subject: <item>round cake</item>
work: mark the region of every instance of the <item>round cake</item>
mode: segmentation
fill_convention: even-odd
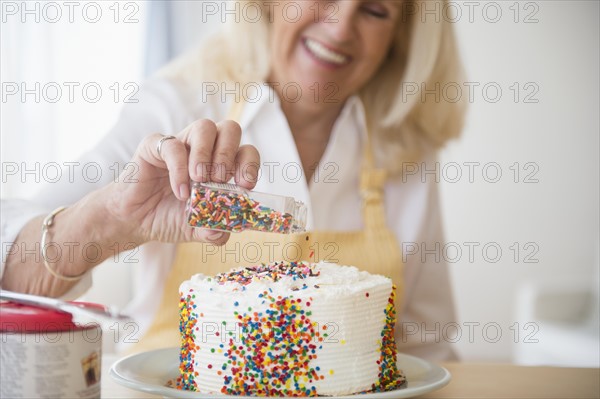
[[[384,391],[400,388],[406,381],[396,364],[394,288],[389,278],[360,271],[354,267],[328,263],[278,262],[272,264],[239,268],[213,277],[197,274],[180,286],[180,330],[181,334],[180,375],[177,381],[177,388],[210,393],[256,396],[306,396],[341,395],[370,391]]]

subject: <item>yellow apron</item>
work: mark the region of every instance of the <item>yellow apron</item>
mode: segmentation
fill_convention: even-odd
[[[283,260],[292,261],[332,261],[344,265],[352,265],[375,274],[380,274],[392,278],[397,288],[396,295],[396,308],[400,309],[400,300],[403,296],[402,259],[397,239],[386,225],[383,197],[387,171],[375,168],[371,149],[367,139],[360,179],[360,189],[362,198],[363,230],[347,232],[339,231],[315,231],[293,234],[281,234],[246,231],[239,233],[232,233],[228,242],[223,247],[202,243],[186,243],[178,245],[175,259],[167,279],[158,312],[147,333],[133,349],[137,351],[180,345],[179,320],[179,285],[196,273],[212,275],[226,271],[234,267],[248,265],[248,258],[252,258],[252,264],[264,263]],[[235,120],[242,113],[239,103],[231,109]],[[244,252],[246,257],[239,253]]]

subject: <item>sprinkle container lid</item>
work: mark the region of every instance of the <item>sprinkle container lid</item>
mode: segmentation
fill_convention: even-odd
[[[39,307],[37,307],[10,302],[2,302],[0,305],[0,333],[34,333],[39,332],[62,331],[80,330],[97,327],[95,323],[90,323],[83,325],[79,325],[73,322],[72,314],[68,313]],[[73,302],[77,304],[82,302]],[[100,304],[95,306],[101,307]]]

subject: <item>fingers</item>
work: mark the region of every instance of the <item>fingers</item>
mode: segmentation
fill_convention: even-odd
[[[152,155],[154,165],[168,168],[171,187],[176,197],[181,200],[186,200],[190,194],[189,179],[201,182],[211,181],[225,183],[235,176],[235,182],[244,188],[251,189],[255,186],[259,172],[260,158],[259,154],[255,147],[248,145],[240,146],[241,136],[241,128],[235,121],[224,121],[217,123],[207,120],[199,120],[192,123],[178,135],[177,139],[163,140],[160,155],[155,146],[164,136],[158,134],[147,137],[148,143],[144,146]]]
[[[213,164],[211,170],[211,177],[212,181],[224,183],[228,181],[234,176],[235,160],[239,149],[241,138],[241,127],[236,122],[228,120],[217,123],[218,133],[217,138],[213,152]]]
[[[254,188],[257,179],[260,159],[258,152],[253,146],[245,145],[240,147],[240,143],[242,134],[240,126],[234,121],[224,121],[217,123],[207,120],[200,120],[195,122],[183,132],[182,140],[190,146],[189,166],[189,174],[192,180],[201,182],[210,181],[226,183],[235,175],[235,182],[248,189]]]
[[[218,132],[217,125],[213,122],[209,120],[198,120],[193,123],[184,130],[182,140],[188,144],[190,148],[189,162],[188,167],[190,176],[193,181],[204,182],[211,180],[210,174],[211,170],[210,166],[212,161],[213,153]]]
[[[184,144],[178,140],[167,140],[163,142],[160,154],[166,165],[169,172],[169,180],[174,194],[179,200],[184,201],[188,199],[190,194],[188,170],[186,161],[187,157],[187,150]]]
[[[187,200],[190,194],[189,187],[189,180],[187,164],[187,157],[188,159],[187,149],[184,143],[176,139],[169,139],[162,142],[160,154],[158,152],[157,143],[165,136],[158,134],[154,134],[145,138],[142,148],[141,154],[143,158],[154,166],[168,169],[170,186],[174,194],[178,199],[183,201]]]
[[[253,189],[257,183],[260,163],[260,156],[257,149],[253,146],[249,145],[244,145],[239,148],[235,160],[236,173],[235,171],[235,183],[247,189]]]
[[[189,174],[192,180],[202,182],[208,181],[221,182],[227,182],[233,177],[235,170],[235,162],[241,139],[241,128],[235,121],[226,121],[215,123],[209,120],[200,120],[195,122],[183,132],[182,139],[190,146],[189,169]]]

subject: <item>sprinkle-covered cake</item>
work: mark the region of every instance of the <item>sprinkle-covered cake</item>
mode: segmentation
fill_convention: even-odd
[[[180,286],[180,330],[181,334],[180,371],[177,388],[212,393],[257,396],[303,396],[342,395],[368,391],[384,391],[400,388],[406,381],[396,364],[396,349],[394,330],[396,320],[394,302],[395,288],[389,278],[360,271],[356,268],[328,263],[279,262],[273,264],[239,268],[213,277],[197,274]]]

